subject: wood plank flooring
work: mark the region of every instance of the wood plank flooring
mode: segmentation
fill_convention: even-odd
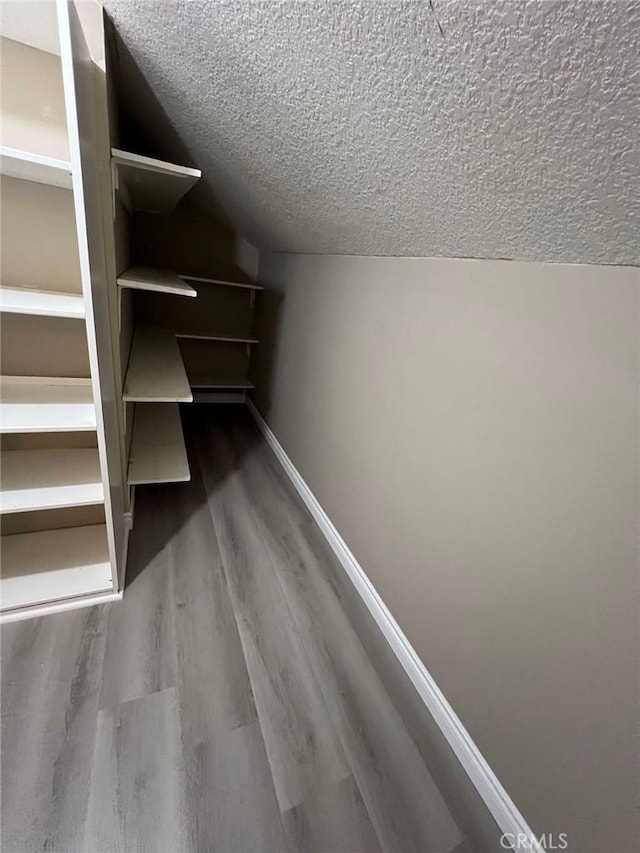
[[[124,601],[8,625],[2,627],[2,850],[6,853],[41,851],[111,853],[116,851],[250,853],[358,853],[364,851],[443,853],[471,849],[350,622],[315,526],[243,407],[192,406],[183,411],[192,476],[191,483],[138,487]]]

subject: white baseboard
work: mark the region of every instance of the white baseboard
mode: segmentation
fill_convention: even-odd
[[[406,637],[364,571],[308,486],[251,400],[247,400],[248,407],[267,443],[274,452],[299,495],[321,530],[401,664],[424,703],[427,707],[500,829],[511,839],[526,839],[526,850],[545,852],[527,823],[480,752],[478,748]]]
[[[0,614],[0,624],[4,624],[44,616],[119,600],[123,598],[123,592],[109,592],[87,596],[19,608]]]

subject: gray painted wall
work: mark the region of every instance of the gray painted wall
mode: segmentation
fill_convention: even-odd
[[[255,361],[256,401],[274,432],[350,546],[503,784],[537,833],[568,832],[573,853],[630,853],[637,850],[638,554],[638,392],[640,271],[634,269],[435,259],[404,259],[273,254],[262,259],[261,278],[268,288],[258,305],[258,333],[263,339]]]
[[[508,258],[606,263],[640,263],[640,205],[638,152],[640,17],[639,0],[608,2],[571,0],[434,0],[432,12],[426,0],[215,0],[103,0],[126,48],[122,52],[125,110],[159,143],[171,135],[176,153],[203,169],[209,205],[223,207],[238,232],[264,248],[297,251],[401,255]],[[136,64],[161,108],[154,110],[135,81]],[[168,135],[165,114],[176,133]]]

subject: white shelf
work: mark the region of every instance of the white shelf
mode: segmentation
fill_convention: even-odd
[[[0,603],[3,610],[113,590],[105,524],[85,526],[3,536],[1,540],[2,564],[2,579],[0,585]]]
[[[191,478],[182,429],[178,404],[137,404],[135,408],[128,473],[128,484],[132,485],[187,481]]]
[[[17,2],[2,3],[0,8],[2,13],[1,22],[1,36],[45,52],[60,56],[60,49],[56,4],[51,2],[41,2],[36,9],[28,7],[32,4]]]
[[[190,383],[192,388],[205,389],[214,389],[218,388],[223,389],[250,389],[254,388],[254,384],[246,377],[232,376],[226,376],[212,373],[198,372],[193,371],[190,377]]]
[[[0,514],[98,504],[104,503],[104,493],[97,450],[92,448],[77,448],[73,449],[56,449],[3,451],[1,455],[1,467]]]
[[[224,286],[230,287],[241,288],[252,290],[264,290],[263,286],[249,282],[238,282],[222,279],[216,279],[192,276],[191,275],[179,274],[180,278],[185,280]]]
[[[175,335],[163,328],[151,326],[137,326],[134,334],[124,388],[123,399],[129,402],[192,402],[192,395],[187,376]]]
[[[0,287],[0,312],[33,315],[82,319],[85,315],[84,299],[81,295],[21,288]]]
[[[195,340],[203,340],[224,342],[231,343],[241,343],[256,344],[260,342],[257,337],[249,335],[232,335],[221,333],[206,333],[181,331],[175,333],[177,338]]]
[[[117,187],[124,184],[126,195],[125,202],[131,209],[155,213],[170,213],[201,176],[201,170],[182,166],[112,148],[112,160],[117,176]]]
[[[172,272],[167,270],[139,266],[128,269],[117,278],[117,284],[122,288],[126,288],[158,292],[191,297],[197,297],[196,290]]]
[[[0,170],[3,175],[15,178],[48,185],[66,189],[72,189],[71,164],[68,162],[3,146],[0,146]]]
[[[246,390],[210,390],[204,389],[194,393],[194,403],[219,404],[241,404],[247,401]]]
[[[0,384],[0,433],[26,433],[84,431],[96,429],[96,414],[92,396],[91,382],[87,379],[66,379],[42,377],[1,377]]]

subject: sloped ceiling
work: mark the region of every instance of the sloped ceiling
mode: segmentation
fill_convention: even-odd
[[[380,0],[182,0],[104,0],[104,5],[132,59],[152,90],[193,162],[203,169],[207,187],[240,233],[262,247],[297,252],[483,257],[603,263],[640,263],[639,108],[640,2],[553,0]]]

